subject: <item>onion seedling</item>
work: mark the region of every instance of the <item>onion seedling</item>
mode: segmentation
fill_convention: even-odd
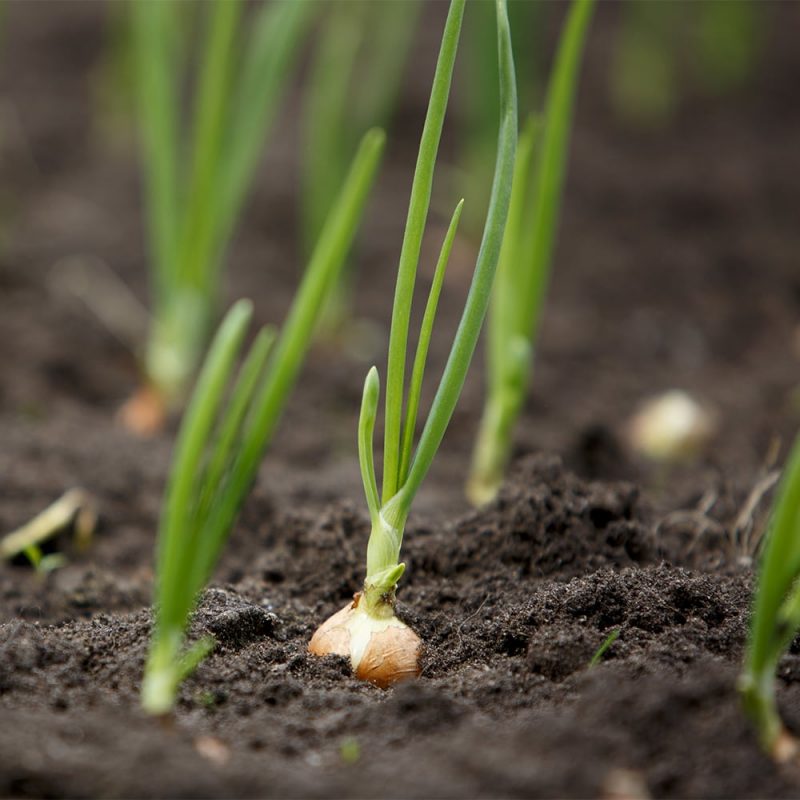
[[[211,650],[214,640],[206,638],[184,648],[185,632],[198,596],[209,579],[238,512],[248,492],[300,368],[325,297],[338,278],[347,253],[353,241],[370,186],[373,182],[384,141],[383,132],[376,130],[366,133],[338,200],[331,211],[279,337],[266,328],[259,333],[222,408],[251,312],[249,302],[241,301],[228,313],[211,345],[179,432],[159,528],[155,598],[155,626],[142,686],[142,705],[148,713],[165,714],[172,708],[179,684]]]
[[[745,710],[757,728],[761,744],[765,750],[779,760],[783,760],[798,752],[797,742],[785,729],[780,719],[775,697],[775,679],[778,662],[800,629],[800,437],[797,438],[789,458],[773,509],[761,556],[744,667],[739,684]]]
[[[605,639],[589,661],[588,668],[591,669],[599,665],[606,653],[613,645],[619,637],[622,629],[614,629]]]
[[[154,297],[153,318],[144,357],[145,387],[123,410],[123,418],[132,428],[144,431],[182,401],[203,353],[219,309],[221,267],[260,154],[262,142],[275,117],[277,106],[311,15],[312,4],[282,0],[262,5],[244,28],[242,0],[229,0],[205,4],[205,35],[199,59],[202,65],[193,97],[193,119],[188,131],[180,131],[179,116],[184,63],[178,48],[180,3],[140,0],[132,4],[135,54],[150,244],[151,286]],[[179,144],[186,139],[190,144],[185,154]]]
[[[513,430],[522,407],[530,378],[533,349],[549,276],[568,152],[570,122],[585,39],[593,8],[593,0],[575,0],[570,9],[549,84],[546,111],[542,123],[531,117],[521,134],[516,161],[511,206],[489,315],[487,365],[487,397],[476,441],[467,488],[467,496],[474,505],[482,505],[494,498],[501,484],[510,455]]]
[[[367,548],[366,573],[363,589],[354,600],[319,627],[308,648],[315,655],[337,654],[349,658],[355,675],[383,687],[419,674],[419,636],[395,616],[395,589],[406,565],[399,561],[403,533],[413,500],[433,461],[458,400],[487,309],[509,207],[517,133],[516,91],[510,35],[504,0],[496,0],[499,75],[501,100],[498,148],[490,205],[468,296],[439,386],[415,451],[413,446],[423,375],[440,290],[463,204],[457,205],[444,240],[424,314],[403,413],[408,332],[415,278],[429,205],[436,157],[445,114],[463,14],[465,0],[451,0],[442,40],[412,186],[408,215],[400,257],[390,332],[385,409],[382,491],[379,495],[374,463],[372,438],[378,410],[379,380],[375,366],[370,370],[365,380],[358,431],[359,462],[372,526]]]

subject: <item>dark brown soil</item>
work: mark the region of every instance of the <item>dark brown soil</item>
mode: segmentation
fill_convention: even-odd
[[[138,692],[151,619],[152,549],[173,434],[137,441],[117,426],[113,415],[137,382],[130,351],[51,280],[64,259],[85,255],[103,261],[142,299],[146,290],[137,171],[129,144],[102,138],[92,99],[103,43],[106,7],[97,3],[10,3],[0,73],[4,213],[8,221],[0,268],[0,533],[26,521],[71,486],[82,485],[98,498],[102,522],[90,550],[78,553],[65,535],[53,545],[69,555],[68,565],[40,578],[23,564],[0,565],[0,795],[54,797],[272,796],[277,797],[791,797],[800,794],[800,772],[779,769],[763,756],[739,708],[735,685],[747,629],[752,553],[737,537],[737,516],[764,469],[773,439],[785,446],[797,427],[800,177],[800,58],[795,41],[800,5],[765,5],[770,33],[759,73],[736,95],[713,99],[689,89],[675,122],[657,132],[625,129],[610,114],[605,83],[620,7],[601,5],[587,57],[555,275],[541,336],[533,392],[522,421],[512,475],[493,506],[470,513],[461,495],[465,469],[483,394],[478,363],[407,530],[399,611],[426,641],[422,678],[387,692],[355,681],[344,660],[310,658],[305,649],[312,630],[360,587],[368,525],[357,469],[355,430],[362,376],[372,362],[383,365],[393,277],[413,159],[444,6],[430,3],[361,247],[356,309],[375,329],[357,353],[315,349],[196,620],[192,634],[212,632],[220,645],[184,685],[171,726],[146,718],[138,709]],[[229,297],[251,296],[260,322],[280,320],[298,277],[295,94],[267,156],[231,259]],[[715,409],[720,431],[698,462],[658,471],[628,451],[625,423],[642,399],[673,386],[689,390]],[[468,279],[472,244],[462,241],[451,271],[431,356],[431,375],[441,369]],[[794,650],[780,663],[779,698],[787,725],[800,732],[800,657]],[[429,269],[444,221],[436,215],[424,262]],[[619,634],[597,667],[588,663],[613,632]],[[448,207],[453,193],[442,179],[437,204]],[[452,129],[442,147],[447,161],[456,152]],[[763,525],[763,503],[755,518],[756,537]]]

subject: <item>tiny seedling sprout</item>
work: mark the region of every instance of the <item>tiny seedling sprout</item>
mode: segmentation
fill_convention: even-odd
[[[516,160],[511,206],[488,320],[487,397],[476,441],[467,487],[468,498],[477,507],[494,498],[502,482],[511,450],[514,427],[522,407],[530,377],[533,349],[545,296],[555,240],[559,208],[567,161],[570,124],[583,48],[593,8],[593,0],[575,0],[569,12],[549,86],[545,116],[541,122],[535,117],[530,118],[521,134]]]
[[[445,26],[413,181],[404,239],[401,249],[390,333],[386,391],[382,489],[379,494],[373,458],[373,433],[378,412],[379,380],[375,366],[368,373],[364,387],[358,433],[359,461],[372,526],[367,548],[366,575],[362,592],[316,630],[308,649],[316,655],[334,654],[349,657],[355,675],[383,687],[419,674],[419,637],[395,615],[395,589],[406,565],[399,561],[403,533],[412,502],[432,463],[459,398],[487,308],[509,206],[517,133],[516,95],[510,35],[504,0],[496,1],[499,73],[501,101],[497,160],[488,214],[468,296],[443,374],[415,451],[413,445],[423,374],[443,274],[451,250],[462,206],[458,203],[445,236],[423,320],[403,415],[404,377],[413,290],[431,192],[436,157],[446,109],[464,9],[465,0],[452,0]]]
[[[216,334],[201,371],[179,433],[159,527],[155,597],[155,624],[143,680],[142,705],[148,713],[165,714],[171,710],[180,683],[213,648],[213,639],[206,636],[188,648],[184,644],[186,630],[198,596],[209,579],[238,512],[248,492],[300,368],[325,297],[337,279],[356,232],[383,148],[384,134],[375,129],[365,135],[340,194],[329,215],[279,337],[267,328],[259,332],[230,392],[231,379],[251,315],[250,303],[242,300],[231,309]]]
[[[743,671],[739,684],[745,710],[755,725],[762,745],[766,751],[779,760],[785,760],[798,752],[797,742],[784,728],[777,708],[775,694],[776,671],[779,660],[800,630],[800,437],[797,438],[789,458],[772,512],[760,562],[751,623]]]
[[[219,312],[222,264],[261,152],[262,143],[276,115],[279,100],[312,13],[313,3],[278,0],[254,10],[254,18],[243,25],[244,4],[239,0],[201,4],[205,26],[198,79],[193,96],[193,120],[185,132],[179,124],[180,100],[186,55],[181,46],[182,4],[141,0],[132,4],[136,74],[149,235],[153,316],[144,358],[145,386],[122,411],[127,425],[143,433],[156,426],[169,408],[182,404]]]
[[[614,629],[605,639],[601,644],[590,660],[588,667],[591,669],[599,665],[605,655],[619,637],[621,630],[619,629]]]

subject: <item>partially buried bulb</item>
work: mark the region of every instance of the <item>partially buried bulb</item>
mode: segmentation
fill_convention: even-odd
[[[413,630],[395,616],[392,604],[381,604],[375,614],[368,611],[362,593],[356,593],[352,602],[328,618],[315,632],[309,644],[309,652],[317,656],[337,655],[349,658],[355,676],[385,689],[401,681],[416,677],[421,673],[419,663],[421,640]]]

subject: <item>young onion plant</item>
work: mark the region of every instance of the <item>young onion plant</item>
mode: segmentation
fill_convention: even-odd
[[[205,638],[185,647],[186,630],[198,596],[209,579],[238,512],[255,477],[262,455],[272,436],[307,349],[323,302],[338,278],[355,234],[383,147],[383,132],[375,130],[366,133],[339,197],[328,218],[279,337],[267,328],[258,334],[230,390],[232,374],[251,315],[250,303],[242,300],[233,307],[221,325],[206,358],[180,429],[159,527],[155,597],[155,624],[142,687],[142,705],[148,713],[165,714],[171,710],[180,683],[213,648],[213,639]]]
[[[560,42],[554,69],[549,84],[544,119],[530,118],[521,135],[516,159],[511,206],[489,315],[487,362],[487,397],[476,441],[467,488],[468,500],[480,507],[494,498],[502,482],[511,451],[513,430],[522,407],[530,377],[533,348],[548,282],[568,153],[570,123],[582,53],[593,6],[592,0],[573,0]]]
[[[788,461],[772,513],[762,552],[744,667],[739,686],[746,712],[756,726],[762,746],[777,760],[786,760],[798,753],[798,741],[784,729],[777,708],[775,694],[775,679],[778,662],[800,630],[800,437],[798,437]]]
[[[308,648],[315,655],[337,654],[349,658],[356,676],[384,687],[419,673],[419,637],[395,616],[395,589],[406,565],[399,561],[403,532],[414,498],[433,461],[458,400],[486,311],[501,246],[510,198],[517,133],[516,92],[513,61],[505,0],[496,0],[496,10],[501,103],[498,151],[489,209],[471,285],[450,354],[416,449],[413,443],[427,353],[442,282],[463,204],[457,205],[444,240],[424,314],[403,414],[409,322],[415,278],[430,200],[434,169],[448,98],[464,10],[464,0],[451,0],[435,73],[413,181],[405,233],[400,255],[390,334],[385,405],[382,490],[379,494],[374,465],[372,441],[379,403],[379,380],[376,368],[370,369],[364,385],[358,434],[360,467],[372,526],[367,548],[366,576],[362,590],[347,606],[328,619],[315,633]]]
[[[141,0],[132,4],[135,58],[149,234],[153,315],[143,360],[145,386],[123,410],[123,419],[133,428],[145,432],[158,426],[168,410],[182,404],[219,312],[222,264],[263,145],[311,15],[312,3],[277,0],[254,9],[252,19],[244,20],[245,4],[240,0],[203,4],[205,29],[198,57],[199,73],[192,94],[192,120],[186,131],[179,124],[187,55],[181,36],[182,5],[178,3]]]

